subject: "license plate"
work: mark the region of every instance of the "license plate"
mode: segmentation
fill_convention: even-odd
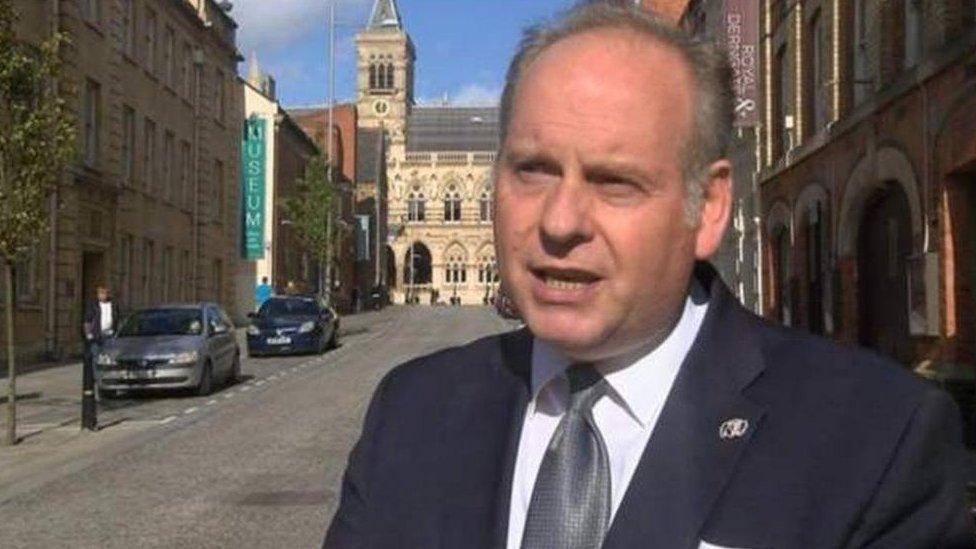
[[[290,337],[282,336],[280,337],[273,337],[267,339],[267,344],[272,345],[286,345],[291,344],[292,341]]]
[[[151,379],[156,377],[156,373],[155,369],[151,369],[147,370],[127,370],[123,371],[123,379],[131,380],[136,379]]]

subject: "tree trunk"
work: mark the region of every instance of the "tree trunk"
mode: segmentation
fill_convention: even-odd
[[[8,379],[7,428],[5,439],[5,444],[11,446],[17,444],[16,427],[16,378],[14,332],[13,315],[14,306],[13,277],[13,265],[6,261],[3,266],[5,281],[4,289],[5,295],[5,316],[7,347]]]

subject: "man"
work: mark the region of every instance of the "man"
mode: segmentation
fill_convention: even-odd
[[[501,109],[502,142],[495,178],[495,236],[502,282],[528,328],[444,351],[395,368],[378,386],[345,473],[340,505],[325,539],[325,547],[689,548],[700,547],[870,547],[899,548],[972,547],[974,538],[963,506],[959,414],[947,397],[879,356],[766,324],[740,306],[705,261],[717,250],[730,215],[732,183],[727,153],[732,112],[727,63],[715,49],[630,8],[591,4],[575,8],[548,26],[529,31],[510,67]]]
[[[273,295],[273,289],[268,280],[268,277],[265,276],[261,278],[261,283],[256,286],[255,291],[255,310],[260,309],[263,304]]]
[[[118,307],[112,299],[109,287],[100,284],[96,289],[96,300],[87,304],[83,319],[83,334],[86,345],[93,353],[97,353],[104,339],[115,334],[120,319]]]

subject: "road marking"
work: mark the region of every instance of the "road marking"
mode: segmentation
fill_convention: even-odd
[[[187,409],[182,413],[187,414],[191,414],[197,411],[198,409],[198,407],[192,407]]]
[[[206,405],[211,406],[217,404],[218,402],[216,399],[212,399],[206,403]]]
[[[252,387],[250,386],[246,386],[241,388],[241,392],[245,392],[250,391]]]
[[[176,416],[171,415],[159,421],[159,423],[163,425],[171,422],[175,420]]]
[[[255,386],[262,386],[264,383],[265,385],[265,380],[260,380],[255,383]]]
[[[228,393],[223,396],[224,399],[228,399],[232,398],[235,394],[236,393]]]

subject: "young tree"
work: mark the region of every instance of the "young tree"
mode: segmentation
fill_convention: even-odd
[[[63,36],[57,35],[39,44],[28,43],[18,37],[15,30],[16,16],[9,0],[0,0],[0,205],[0,262],[4,275],[4,315],[6,327],[8,377],[8,404],[6,444],[16,444],[16,374],[13,315],[15,304],[13,283],[15,265],[26,259],[48,228],[46,203],[66,164],[74,153],[75,121],[68,111],[56,85],[61,69],[58,52]]]
[[[331,219],[338,199],[338,193],[335,186],[330,180],[331,167],[324,156],[316,155],[309,160],[304,175],[297,183],[299,190],[297,195],[284,201],[284,213],[306,250],[323,270],[331,267],[337,248],[334,244],[335,235],[338,231],[334,231],[335,219]],[[324,294],[328,299],[331,295],[331,288],[322,288]],[[318,284],[322,287],[322,279]]]

